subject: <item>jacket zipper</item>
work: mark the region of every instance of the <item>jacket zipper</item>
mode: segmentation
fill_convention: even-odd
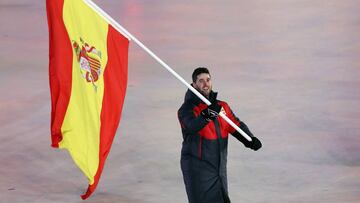
[[[200,139],[198,147],[198,158],[201,159],[202,153],[202,136],[200,136]]]

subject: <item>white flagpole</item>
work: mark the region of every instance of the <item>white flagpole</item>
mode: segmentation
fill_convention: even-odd
[[[143,44],[135,37],[119,24],[110,16],[93,2],[90,0],[83,0],[85,3],[101,16],[118,31],[128,38],[130,40],[132,40],[139,46],[143,49],[158,62],[172,74],[185,85],[196,95],[205,103],[208,105],[211,105],[211,102],[207,99],[205,97],[189,84],[179,75],[171,68]],[[219,115],[235,129],[244,137],[249,141],[252,141],[251,137],[248,135],[243,131],[224,114],[221,112]]]

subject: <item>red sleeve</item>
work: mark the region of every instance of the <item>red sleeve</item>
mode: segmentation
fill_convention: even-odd
[[[226,102],[221,101],[220,103],[223,108],[224,108],[225,114],[226,116],[238,126],[240,126],[241,121],[240,120],[233,112],[229,106]],[[227,132],[231,134],[235,132],[236,130],[229,124],[228,123],[226,128]]]

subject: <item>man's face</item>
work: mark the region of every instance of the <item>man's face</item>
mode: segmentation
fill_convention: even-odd
[[[206,97],[208,98],[210,93],[212,89],[212,83],[210,75],[206,73],[202,73],[197,76],[197,79],[195,83],[193,83],[195,88],[196,89],[202,94]]]

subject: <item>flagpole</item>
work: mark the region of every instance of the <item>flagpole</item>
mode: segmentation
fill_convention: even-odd
[[[185,85],[197,96],[205,103],[208,105],[211,105],[211,102],[207,99],[193,87],[189,84],[178,74],[163,61],[158,57],[142,43],[135,37],[123,27],[119,24],[110,16],[93,2],[90,0],[83,0],[85,3],[101,16],[118,31],[128,38],[130,40],[132,40],[139,46],[143,49],[159,63]],[[252,141],[251,137],[248,135],[243,131],[224,114],[221,111],[219,115],[235,129],[244,137],[249,141]]]

